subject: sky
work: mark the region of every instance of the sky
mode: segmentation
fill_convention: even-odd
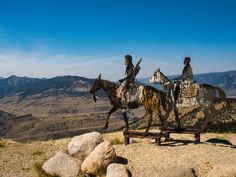
[[[141,70],[138,77],[143,78],[151,76],[156,68],[160,67],[163,72],[168,75],[181,74],[183,67],[183,58],[189,55],[192,59],[192,67],[194,73],[218,72],[232,70],[236,70],[236,0],[230,0],[114,0],[14,0],[0,0],[0,77],[7,77],[11,75],[46,78],[62,75],[74,75],[95,78],[101,73],[103,78],[115,81],[123,77],[125,69],[124,58],[126,54],[132,55],[134,64],[142,57]]]

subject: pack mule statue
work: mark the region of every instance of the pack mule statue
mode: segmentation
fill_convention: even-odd
[[[180,86],[180,95],[176,94],[176,82],[172,80],[171,80],[160,71],[159,67],[149,79],[149,83],[156,84],[160,84],[165,92],[167,93],[167,96],[171,101],[173,105],[174,111],[177,119],[179,120],[178,113],[178,109],[182,107],[191,107],[198,106],[204,112],[205,118],[200,128],[199,133],[205,130],[212,119],[219,111],[216,110],[215,105],[218,103],[223,103],[221,107],[225,107],[227,103],[225,94],[221,88],[206,84],[189,83],[188,89],[184,88],[185,86],[186,85]]]

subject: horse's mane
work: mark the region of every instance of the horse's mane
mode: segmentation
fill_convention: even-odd
[[[166,82],[170,81],[168,77],[166,76],[160,71],[162,77],[163,77]]]
[[[111,81],[103,79],[100,79],[101,83],[102,81],[105,87],[110,87],[111,89],[115,89],[117,86],[117,84]]]
[[[116,83],[105,79],[101,79],[101,81],[108,83],[112,85],[118,85]]]

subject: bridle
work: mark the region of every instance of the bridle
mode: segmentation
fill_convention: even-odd
[[[101,89],[97,89],[93,91],[90,90],[90,94],[94,95],[93,96],[93,99],[95,103],[97,100],[96,96],[97,97],[101,98],[100,97],[100,96],[95,93],[99,90]]]
[[[100,90],[101,89],[102,89],[106,92],[105,93],[107,92],[101,87],[101,85],[99,85],[99,88],[98,86],[99,89],[96,89],[96,90],[92,92],[91,91],[89,92],[93,95],[93,99],[95,103],[97,100],[96,96],[97,97],[100,98],[104,98],[107,96],[101,96],[96,94],[96,92]],[[100,84],[102,83],[98,83]]]

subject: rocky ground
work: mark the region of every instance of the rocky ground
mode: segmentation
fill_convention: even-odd
[[[162,146],[157,146],[152,139],[133,139],[131,144],[126,146],[122,144],[123,140],[122,132],[114,132],[116,133],[104,134],[104,138],[112,141],[116,150],[117,156],[123,157],[123,162],[131,172],[133,177],[157,177],[166,170],[173,167],[188,167],[194,169],[196,176],[201,177],[205,177],[213,169],[218,169],[217,173],[220,173],[219,169],[226,169],[233,166],[236,170],[236,147],[236,134],[215,134],[207,133],[202,135],[200,144],[194,144],[193,142],[194,138],[190,135],[182,135],[174,134],[170,137],[179,141],[164,142]],[[71,138],[62,139],[45,141],[34,141],[26,143],[20,143],[5,139],[1,139],[0,144],[0,155],[1,159],[0,164],[0,176],[7,177],[32,177],[40,176],[37,170],[40,165],[55,154],[58,150],[67,149],[67,146]]]

